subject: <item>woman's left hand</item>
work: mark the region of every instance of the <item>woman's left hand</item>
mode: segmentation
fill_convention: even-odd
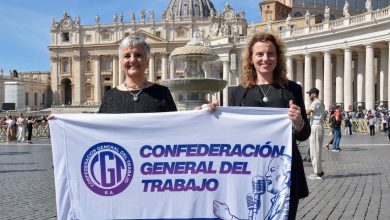
[[[196,107],[195,110],[200,110],[206,108],[207,108],[209,112],[215,112],[217,108],[219,105],[219,100],[216,100],[208,104],[204,104],[201,106]]]
[[[297,105],[291,100],[290,99],[289,106],[290,106],[288,111],[288,115],[292,122],[294,126],[295,127],[299,127],[303,124],[303,120],[301,114],[301,108]]]
[[[217,108],[220,104],[219,100],[217,100],[219,99],[215,100],[209,104],[208,105],[208,111],[211,112],[215,112]]]

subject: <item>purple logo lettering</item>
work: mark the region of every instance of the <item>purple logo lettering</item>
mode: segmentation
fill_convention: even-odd
[[[113,196],[118,194],[125,190],[129,185],[133,177],[134,169],[132,158],[128,152],[122,147],[114,143],[104,142],[92,146],[84,155],[81,164],[81,172],[83,180],[87,187],[98,195],[107,196]]]

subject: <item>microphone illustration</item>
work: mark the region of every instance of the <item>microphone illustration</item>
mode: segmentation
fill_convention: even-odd
[[[247,194],[247,206],[249,211],[248,215],[248,219],[251,220],[256,220],[257,213],[261,206],[261,201],[260,196],[265,193],[266,189],[266,181],[264,177],[262,176],[254,176],[252,180],[252,193]]]

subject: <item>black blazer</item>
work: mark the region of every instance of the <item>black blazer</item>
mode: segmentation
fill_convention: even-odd
[[[277,89],[281,89],[282,94],[282,98],[286,100],[284,106],[272,106],[277,107],[288,108],[289,100],[293,100],[296,105],[300,106],[301,110],[301,115],[305,123],[303,129],[298,133],[293,132],[292,160],[291,175],[291,190],[290,195],[298,199],[308,196],[309,192],[304,171],[303,163],[302,158],[297,146],[297,141],[304,141],[308,139],[310,135],[311,131],[310,125],[307,117],[306,110],[304,103],[302,88],[300,85],[295,82],[289,80],[287,86],[283,87],[274,85]],[[240,85],[239,86],[231,87],[229,89],[229,95],[228,106],[245,106],[243,101],[249,88],[245,88]]]

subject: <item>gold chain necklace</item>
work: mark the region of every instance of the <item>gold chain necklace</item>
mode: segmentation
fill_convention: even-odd
[[[131,93],[133,97],[133,101],[136,102],[140,99],[139,98],[138,95],[142,92],[146,85],[146,83],[144,83],[140,90],[136,93],[132,93],[134,92],[130,91],[131,87],[129,87],[126,83],[125,81],[123,84],[125,86],[126,90],[130,92],[130,95]]]

